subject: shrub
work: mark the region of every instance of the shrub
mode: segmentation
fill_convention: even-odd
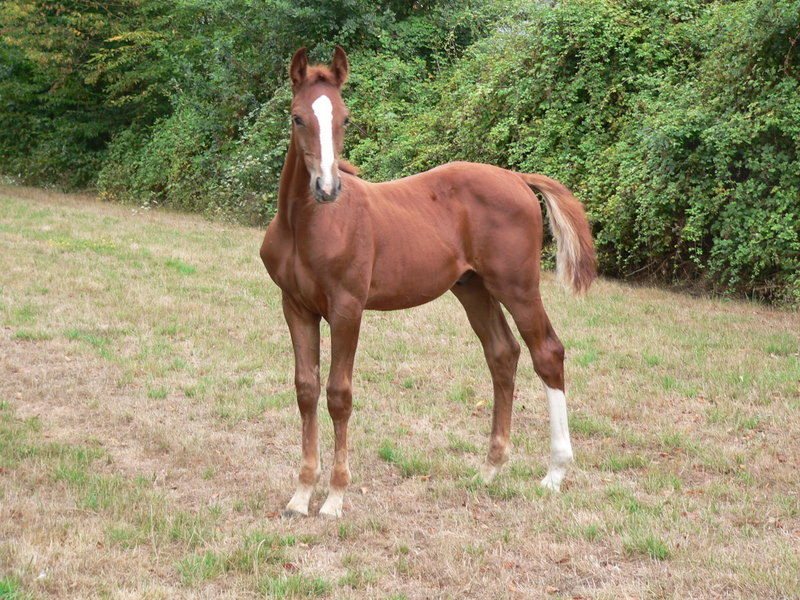
[[[380,147],[387,150],[366,161],[380,172],[400,163],[423,169],[453,159],[489,162],[517,170],[542,172],[568,183],[587,205],[593,222],[602,270],[619,277],[650,276],[677,283],[700,283],[726,293],[739,293],[787,303],[800,303],[800,164],[798,156],[800,116],[799,64],[800,16],[796,2],[752,0],[726,3],[633,1],[602,3],[575,0],[554,5],[537,4],[523,9],[490,36],[474,45],[449,73],[427,86],[425,107],[405,120]]]
[[[170,116],[159,120],[151,128],[130,128],[115,138],[109,148],[109,155],[98,176],[98,187],[105,198],[148,205],[163,205],[186,210],[202,211],[207,205],[207,183],[214,178],[208,175],[214,170],[213,160],[215,124],[203,107],[184,102],[180,104]]]

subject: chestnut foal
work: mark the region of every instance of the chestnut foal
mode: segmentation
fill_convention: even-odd
[[[488,455],[480,474],[489,483],[507,459],[516,368],[520,349],[500,307],[507,308],[531,354],[535,370],[544,383],[550,416],[551,452],[548,472],[540,484],[557,491],[573,455],[568,430],[563,368],[564,350],[546,315],[539,292],[542,213],[533,188],[544,197],[557,247],[557,270],[560,280],[577,293],[587,290],[597,273],[590,229],[582,206],[563,185],[542,175],[516,173],[489,165],[455,162],[400,180],[375,184],[356,177],[356,169],[340,158],[348,113],[340,94],[350,69],[345,51],[337,46],[330,66],[309,66],[305,47],[296,52],[290,65],[292,135],[280,182],[277,213],[267,230],[259,253],[271,277],[282,290],[283,309],[294,349],[296,395],[302,422],[302,464],[296,491],[286,507],[285,515],[307,515],[312,492],[320,476],[317,407],[320,390],[320,318],[330,323],[331,362],[326,394],[335,434],[335,448],[329,493],[319,515],[341,517],[344,493],[350,481],[347,430],[352,404],[351,381],[363,310],[400,310],[429,302],[450,290],[460,300],[484,350],[494,388],[493,420]]]

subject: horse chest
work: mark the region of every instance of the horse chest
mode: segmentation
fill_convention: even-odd
[[[370,265],[363,258],[363,253],[358,252],[358,243],[344,238],[337,241],[336,236],[321,236],[319,230],[294,233],[285,231],[276,226],[268,229],[261,251],[261,257],[271,277],[282,290],[300,301],[308,308],[325,316],[330,299],[344,290],[352,297],[366,298],[369,282]]]

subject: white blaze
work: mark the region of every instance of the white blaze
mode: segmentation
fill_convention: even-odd
[[[320,165],[322,173],[322,189],[327,194],[331,194],[333,187],[333,174],[334,156],[332,131],[333,113],[333,109],[331,101],[326,95],[321,95],[312,103],[312,109],[318,121],[319,127],[321,156]]]

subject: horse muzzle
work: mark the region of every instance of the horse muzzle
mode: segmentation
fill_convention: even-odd
[[[311,187],[315,200],[319,203],[333,203],[339,196],[342,188],[341,177],[335,176],[331,182],[326,182],[323,177],[313,177]]]

